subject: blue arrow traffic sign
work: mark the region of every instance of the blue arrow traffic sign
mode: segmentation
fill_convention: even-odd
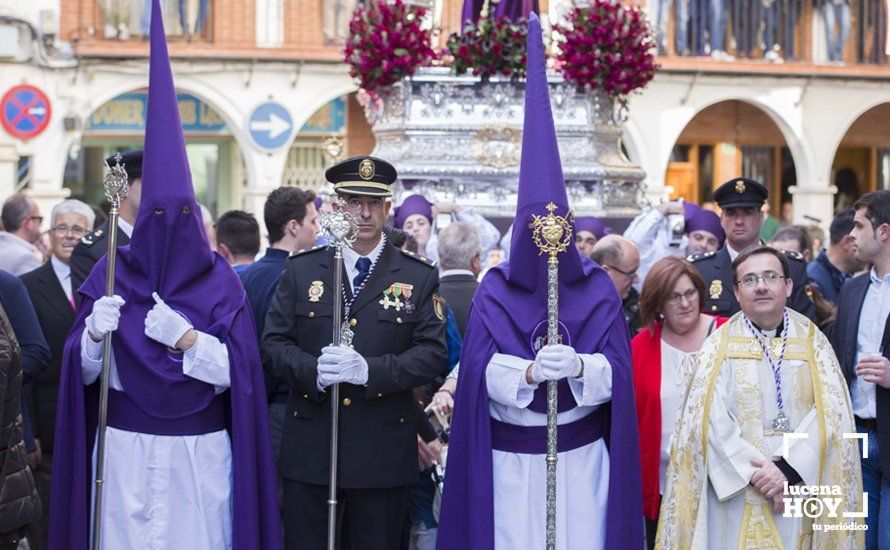
[[[279,103],[271,102],[259,104],[251,113],[248,120],[248,132],[254,144],[258,147],[265,150],[276,150],[287,144],[291,136],[294,127],[292,117],[286,108]]]

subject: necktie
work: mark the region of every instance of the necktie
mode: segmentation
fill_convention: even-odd
[[[359,273],[353,278],[353,292],[357,292],[359,288],[363,283],[369,274],[372,263],[370,259],[366,257],[360,257],[356,262],[355,266]]]

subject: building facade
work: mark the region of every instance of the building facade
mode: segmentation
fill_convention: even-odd
[[[785,202],[793,205],[794,221],[827,226],[835,208],[868,191],[890,185],[890,79],[885,2],[862,0],[848,4],[849,32],[840,50],[829,38],[824,6],[792,0],[776,0],[776,12],[752,9],[760,0],[727,2],[722,36],[710,28],[715,2],[676,0],[664,8],[650,1],[653,28],[659,30],[662,69],[644,92],[631,96],[622,144],[632,160],[646,171],[647,194],[653,199],[681,196],[700,203],[709,200],[712,188],[738,174],[759,178],[771,188],[771,207],[777,216]],[[319,187],[326,158],[372,152],[375,143],[340,53],[355,0],[161,0],[198,198],[216,214],[235,207],[261,213],[265,194],[281,184]],[[24,188],[47,207],[68,195],[101,201],[102,159],[115,150],[141,146],[144,121],[148,44],[143,38],[148,0],[0,0],[0,95],[30,85],[44,93],[49,111],[35,117],[49,120],[42,132],[23,138],[15,104],[0,134],[0,198]],[[438,0],[430,5],[441,40],[459,26],[460,1]],[[552,20],[563,14],[566,5],[541,3],[542,10]]]

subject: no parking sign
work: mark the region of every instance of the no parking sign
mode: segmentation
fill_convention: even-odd
[[[0,101],[0,122],[5,130],[14,137],[21,139],[29,139],[35,137],[44,131],[48,125],[51,117],[51,104],[45,93],[36,87],[29,85],[20,85],[12,88],[6,92]]]

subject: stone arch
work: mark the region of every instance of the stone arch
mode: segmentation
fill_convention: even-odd
[[[890,116],[890,98],[883,94],[876,94],[865,101],[856,103],[854,107],[843,114],[842,122],[837,127],[843,131],[836,132],[831,136],[830,151],[826,156],[825,172],[829,185],[835,187],[834,208],[842,208],[850,205],[861,195],[875,188],[888,188],[890,176],[885,168],[882,175],[881,165],[887,166],[890,161],[890,136],[886,136],[886,129]]]
[[[682,107],[671,111],[669,121],[662,126],[663,139],[661,149],[657,152],[659,173],[665,175],[673,149],[697,118],[710,109],[716,108],[728,102],[738,102],[763,114],[774,124],[790,153],[798,181],[809,181],[812,173],[809,154],[800,129],[800,110],[790,96],[776,96],[768,94],[765,90],[760,91],[754,90],[749,94],[739,93],[739,90],[726,90],[722,87],[708,87],[705,93],[693,94],[695,101],[691,101]],[[714,181],[715,186],[722,182]]]
[[[176,79],[176,92],[191,94],[205,102],[219,114],[231,130],[231,134],[237,145],[247,171],[248,178],[252,178],[256,168],[248,153],[249,144],[242,130],[244,117],[238,107],[232,100],[198,79],[186,75]],[[88,96],[80,114],[85,120],[104,104],[125,93],[147,88],[148,84],[148,77],[147,73],[135,83],[131,75],[121,76],[116,78],[111,75],[103,75],[97,78],[101,81],[95,85],[96,93]],[[64,137],[63,150],[67,152],[71,149],[77,136],[71,134]],[[65,155],[60,155],[60,165],[55,168],[61,182],[66,162]],[[104,77],[109,77],[107,83]]]
[[[665,170],[673,147],[683,132],[698,114],[711,107],[727,101],[739,101],[753,106],[766,114],[776,125],[783,136],[792,156],[797,171],[798,181],[809,181],[813,172],[808,149],[801,134],[800,108],[788,98],[778,98],[769,95],[767,90],[756,92],[752,91],[748,94],[741,94],[736,90],[727,90],[722,86],[711,90],[717,93],[709,94],[682,111],[683,115],[675,120],[664,143],[669,144],[665,150],[660,151],[659,165]]]

